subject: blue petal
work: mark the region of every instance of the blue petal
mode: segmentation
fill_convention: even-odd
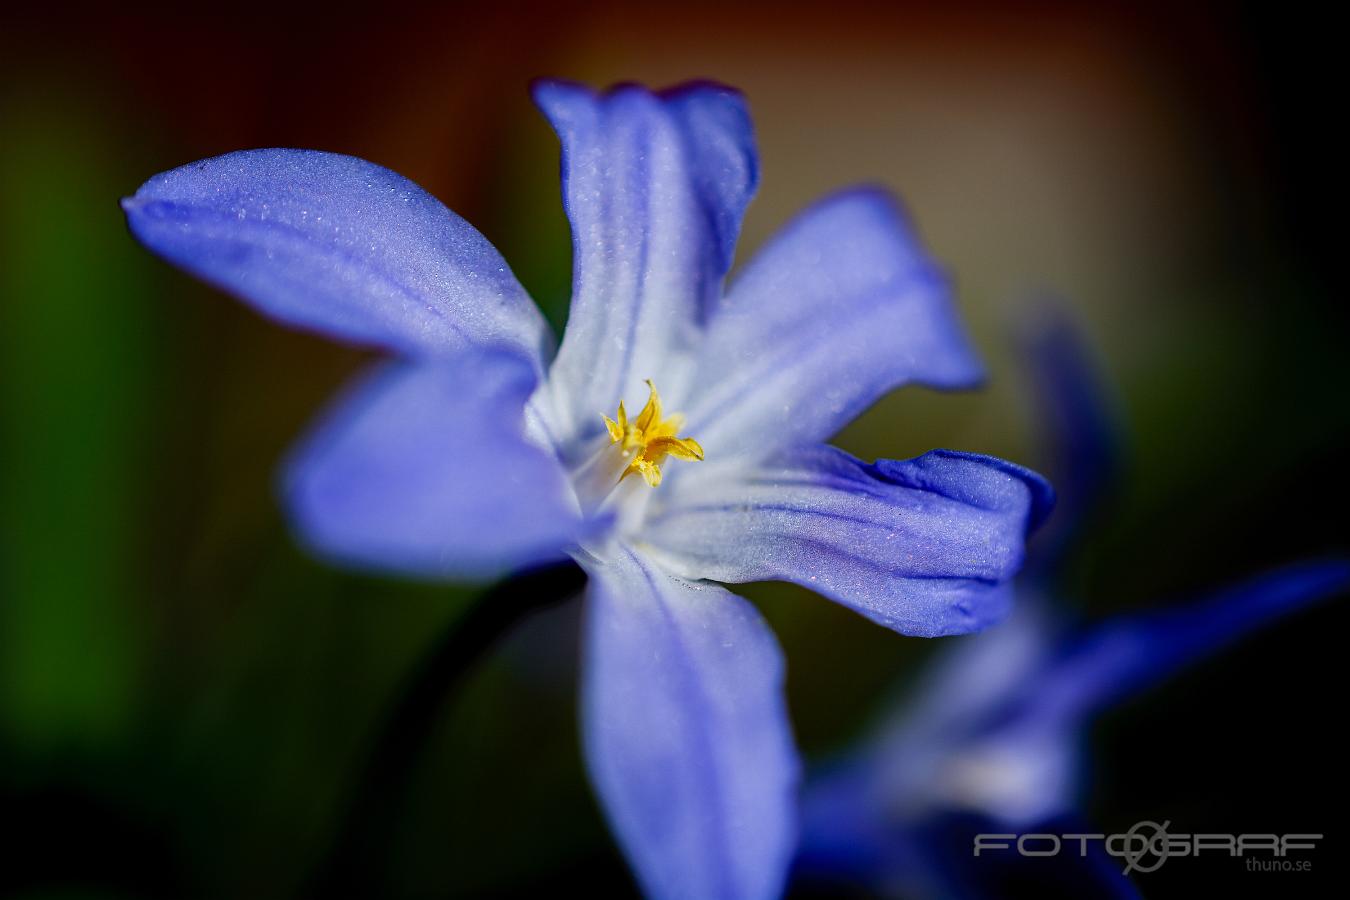
[[[1350,585],[1350,562],[1302,564],[1258,578],[1195,603],[1144,616],[1130,616],[1066,634],[1042,605],[1021,596],[1014,616],[1004,624],[953,646],[927,674],[909,703],[895,707],[870,738],[816,781],[806,794],[804,834],[815,862],[852,866],[913,865],[898,846],[882,853],[877,846],[878,836],[927,829],[939,814],[960,810],[976,811],[1011,828],[1033,828],[1053,817],[1072,813],[1076,805],[1089,717],[1284,614],[1344,592]],[[858,835],[873,835],[871,858],[849,857],[822,830],[851,815]]]
[[[684,376],[678,370],[678,359],[691,350],[729,267],[741,219],[758,177],[751,125],[742,96],[728,88],[702,82],[657,95],[635,86],[622,86],[602,95],[573,83],[539,82],[534,97],[562,140],[563,197],[572,229],[574,250],[573,297],[566,333],[553,370],[558,433],[570,436],[603,429],[599,413],[611,413],[620,398],[640,407],[647,394],[642,379],[654,378],[668,398],[679,399]]]
[[[710,458],[825,440],[891,388],[910,382],[945,388],[965,387],[977,382],[982,371],[958,321],[946,278],[927,257],[892,199],[878,190],[855,190],[837,195],[804,212],[751,261],[715,313],[698,365],[686,430],[702,443]]]
[[[806,887],[808,896],[856,895],[866,885],[882,896],[964,898],[1021,896],[1028,885],[1036,885],[1037,896],[1135,899],[1141,895],[1122,871],[1122,861],[1106,853],[1102,840],[1088,841],[1081,856],[1075,843],[1054,857],[1024,857],[1011,850],[971,855],[976,835],[1007,832],[1008,824],[977,814],[952,811],[937,812],[922,822],[900,824],[875,796],[873,807],[860,806],[845,780],[856,773],[852,770],[826,773],[820,781],[813,776],[803,803],[802,852],[794,863],[794,885]],[[1101,833],[1101,829],[1077,817],[1059,817],[1036,824],[1035,832],[1065,835]]]
[[[1063,635],[1048,611],[1023,599],[1013,620],[957,649],[910,713],[900,718],[874,752],[889,765],[888,784],[909,786],[911,798],[927,785],[929,805],[974,809],[1013,825],[1029,825],[1072,809],[1079,786],[1087,722],[1093,714],[1157,682],[1283,614],[1331,596],[1350,585],[1350,563],[1336,562],[1300,565],[1272,573],[1197,602],[1146,615],[1127,616]]]
[[[1005,724],[1030,721],[1050,726],[1072,722],[1147,688],[1276,619],[1311,604],[1332,597],[1350,587],[1350,562],[1338,561],[1299,564],[1261,576],[1189,604],[1105,622],[1066,642],[1036,676],[1026,681],[1018,695],[998,717]]]
[[[852,758],[809,769],[800,804],[801,828],[799,851],[793,869],[811,880],[837,878],[868,881],[883,874],[899,874],[902,881],[905,868],[914,863],[907,851],[911,833],[896,817],[876,778],[876,768]]]
[[[1052,857],[1024,856],[1014,850],[985,852],[978,858],[971,853],[977,835],[1008,831],[1006,824],[974,814],[962,813],[939,816],[917,835],[916,846],[909,850],[916,866],[927,873],[922,896],[975,899],[1024,895],[1029,885],[1035,885],[1035,897],[1083,897],[1098,900],[1137,900],[1142,896],[1122,870],[1124,861],[1107,853],[1103,840],[1087,841],[1085,847],[1066,839],[1061,852]],[[1062,816],[1038,824],[1035,832],[1063,835],[1099,834],[1103,830],[1077,816]]]
[[[1042,535],[1041,545],[1050,551],[1037,553],[1042,567],[1051,564],[1079,534],[1085,521],[1108,491],[1120,468],[1120,439],[1118,421],[1107,387],[1086,343],[1065,309],[1047,301],[1028,317],[1028,324],[1020,336],[1019,349],[1031,378],[1037,414],[1037,432],[1044,443],[1049,462],[1047,471],[1057,490],[1057,514],[1048,534]]]
[[[647,896],[658,898],[767,898],[780,896],[796,837],[795,796],[799,766],[791,737],[783,695],[783,664],[777,643],[751,604],[720,587],[667,576],[629,548],[621,548],[612,560],[583,562],[593,580],[589,598],[583,690],[583,725],[588,766],[610,822]]]
[[[888,745],[899,766],[921,756],[944,760],[944,777],[914,768],[903,779],[912,784],[945,785],[947,806],[973,808],[1011,825],[1028,826],[1073,809],[1079,787],[1087,725],[1092,715],[1160,681],[1282,615],[1331,596],[1350,586],[1350,562],[1310,563],[1271,573],[1190,604],[1106,622],[1054,639],[1051,622],[1029,605],[1020,605],[1014,624],[1023,632],[1039,632],[1040,660],[1014,653],[1020,673],[1007,672],[1006,689],[978,697],[958,680],[946,681],[955,690],[929,697],[929,706],[944,706],[961,714],[948,717],[945,728],[899,729]],[[972,651],[982,654],[993,667],[1010,645],[997,631],[976,638]],[[929,753],[917,749],[926,736]],[[1023,609],[1033,617],[1023,621]]]
[[[1047,728],[1021,721],[1005,721],[1006,727],[993,727],[1003,721],[1011,700],[1035,683],[1044,661],[1054,653],[1057,623],[1037,597],[1019,593],[1014,614],[1005,622],[965,641],[955,642],[923,675],[908,703],[894,710],[856,757],[860,771],[867,772],[876,810],[904,808],[907,827],[924,827],[932,817],[951,811],[973,811],[1007,824],[1029,826],[1063,810],[1078,784],[1080,758],[1077,734],[1063,726]]]
[[[450,354],[468,349],[508,348],[540,364],[552,341],[546,323],[495,249],[473,228],[416,185],[393,172],[353,157],[306,150],[271,149],[239,152],[201,161],[155,176],[123,204],[132,233],[153,252],[239,297],[281,322],[342,339],[410,354]]]
[[[1021,565],[1026,531],[1040,522],[1051,501],[1049,487],[1034,473],[994,458],[937,450],[911,461],[882,460],[870,466],[834,448],[819,445],[795,449],[754,468],[708,466],[700,477],[685,479],[651,511],[643,536],[681,572],[726,582],[789,580],[808,587],[902,633],[927,636],[972,632],[1004,616],[1009,602],[1007,582]]]
[[[496,353],[436,362],[383,364],[359,382],[294,455],[286,471],[285,492],[293,523],[303,540],[321,555],[361,567],[434,578],[490,576],[515,567],[559,558],[583,527],[557,458],[526,441],[522,434],[523,404],[535,382],[530,365],[513,354]]]

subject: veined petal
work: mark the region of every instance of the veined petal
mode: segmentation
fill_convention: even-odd
[[[639,404],[646,395],[643,378],[657,378],[672,400],[682,399],[687,354],[696,343],[731,261],[742,215],[757,182],[757,164],[750,121],[740,93],[711,83],[692,84],[658,94],[627,84],[600,95],[580,85],[542,81],[535,86],[535,99],[562,140],[563,199],[572,228],[574,251],[573,296],[566,332],[552,371],[559,431],[567,436],[599,431],[600,417],[622,399]]]
[[[712,460],[736,453],[769,453],[781,447],[825,440],[886,392],[909,381],[941,388],[967,387],[980,380],[981,368],[959,324],[947,279],[925,255],[894,201],[882,191],[862,189],[838,194],[805,211],[751,261],[715,312],[696,368],[697,376],[687,407],[689,433],[698,436]]]
[[[379,366],[354,386],[290,460],[285,477],[285,498],[299,537],[321,555],[362,567],[433,578],[490,576],[515,567],[559,558],[584,527],[557,458],[523,438],[523,404],[535,382],[531,366],[513,354],[495,353],[432,363],[392,362]]]
[[[553,341],[543,318],[498,253],[481,234],[410,180],[355,157],[307,150],[269,149],[238,152],[204,160],[153,177],[123,204],[132,233],[153,252],[237,296],[281,322],[341,339],[415,355],[444,355],[487,348],[513,349],[540,367]]]
[[[832,447],[817,445],[788,451],[758,467],[728,466],[680,483],[665,506],[651,511],[642,536],[677,572],[727,582],[786,580],[806,586],[904,634],[932,636],[974,631],[1002,617],[1009,603],[1007,582],[1021,566],[1026,531],[1040,522],[1052,502],[1049,486],[1033,472],[991,457],[937,450],[910,461],[881,460],[870,466]]]
[[[593,580],[588,600],[582,706],[586,758],[604,809],[646,895],[656,898],[774,898],[781,893],[796,837],[795,796],[799,766],[792,741],[783,696],[783,664],[777,643],[752,605],[717,585],[685,581],[662,573],[630,548],[621,547],[611,560],[582,562]]]

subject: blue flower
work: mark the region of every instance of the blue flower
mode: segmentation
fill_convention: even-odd
[[[753,606],[715,583],[779,579],[801,583],[903,634],[936,635],[973,631],[1003,616],[1027,530],[1049,508],[1049,489],[1036,474],[993,458],[949,451],[867,464],[822,443],[885,392],[907,382],[954,389],[975,383],[981,371],[955,316],[947,280],[921,249],[893,201],[876,189],[841,192],[800,215],[723,291],[741,220],[758,178],[749,114],[739,93],[713,84],[693,84],[658,94],[628,85],[600,95],[573,84],[543,82],[534,96],[562,140],[563,196],[574,240],[574,302],[560,347],[501,257],[477,231],[403,177],[359,159],[312,151],[266,150],[234,153],[160,174],[123,203],[132,232],[150,249],[285,323],[387,351],[394,357],[360,379],[288,462],[284,498],[298,534],[316,553],[339,562],[429,577],[481,577],[570,555],[589,573],[582,708],[585,755],[605,810],[644,890],[656,897],[768,897],[780,892],[795,842],[798,763],[784,708],[780,649]]]
[[[1345,590],[1350,584],[1350,561],[1331,561],[1296,564],[1189,602],[1088,625],[1071,625],[1045,585],[1054,563],[1105,486],[1114,467],[1114,428],[1082,348],[1057,314],[1037,328],[1030,358],[1042,407],[1041,433],[1052,436],[1064,511],[1050,542],[1007,622],[952,646],[858,746],[810,778],[804,800],[803,844],[798,866],[805,878],[859,882],[921,895],[976,896],[986,893],[985,878],[1007,876],[1008,859],[973,858],[971,837],[978,832],[1095,832],[1082,824],[1078,801],[1089,724],[1092,717],[1277,618]],[[1056,880],[1064,895],[1135,896],[1119,864],[1094,845],[1086,862],[1067,856],[1026,860],[1027,875],[1043,887]]]

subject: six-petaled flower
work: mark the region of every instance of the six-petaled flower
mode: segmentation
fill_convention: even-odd
[[[723,291],[743,213],[757,182],[757,162],[748,115],[739,93],[706,82],[656,94],[628,85],[601,95],[572,84],[543,82],[534,96],[562,140],[563,197],[574,235],[574,284],[570,317],[560,346],[500,256],[481,235],[413,183],[360,159],[310,151],[266,150],[229,154],[158,175],[123,204],[133,233],[157,254],[238,295],[279,321],[388,351],[395,357],[362,378],[288,463],[284,497],[297,531],[316,552],[341,562],[433,577],[486,576],[570,554],[590,573],[582,709],[586,759],[610,821],[645,891],[658,897],[767,897],[780,892],[795,840],[798,763],[784,709],[780,650],[753,606],[714,582],[795,581],[902,633],[929,636],[974,631],[1004,615],[1026,533],[1051,502],[1045,482],[1021,467],[975,454],[936,451],[910,461],[860,461],[823,443],[886,391],[908,382],[953,389],[974,384],[981,372],[956,317],[945,276],[924,254],[894,202],[879,190],[844,191],[802,214],[752,260],[729,290]]]

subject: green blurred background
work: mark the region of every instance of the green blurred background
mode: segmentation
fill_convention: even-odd
[[[246,146],[299,146],[356,154],[408,175],[481,228],[558,325],[565,321],[571,249],[558,195],[556,142],[526,96],[532,76],[661,85],[708,76],[742,88],[755,115],[763,173],[738,262],[797,210],[827,191],[861,181],[886,183],[905,198],[931,251],[955,273],[961,307],[993,373],[987,389],[957,396],[905,390],[882,401],[839,439],[867,458],[955,446],[1046,466],[1010,336],[1034,296],[1062,296],[1100,357],[1126,430],[1127,474],[1064,579],[1066,595],[1088,616],[1144,606],[1290,560],[1346,548],[1348,409],[1338,187],[1345,161],[1325,135],[1342,108],[1331,31],[1315,21],[1219,5],[1152,13],[1128,7],[1016,4],[875,7],[838,1],[818,6],[535,4],[387,9],[245,5],[215,12],[4,14],[0,36],[0,807],[18,835],[0,844],[0,892],[26,896],[290,896],[325,850],[373,730],[418,656],[464,613],[482,586],[419,586],[333,572],[303,557],[287,535],[274,495],[275,464],[364,354],[269,325],[239,304],[155,261],[128,238],[116,202],[156,171]],[[531,618],[497,649],[443,713],[396,815],[379,825],[391,849],[382,892],[389,896],[536,895],[574,879],[598,894],[632,892],[582,775],[574,719],[577,603]],[[1171,816],[1197,830],[1344,831],[1341,633],[1348,616],[1335,605],[1302,616],[1101,723],[1090,807],[1106,827]],[[814,758],[844,744],[935,643],[897,637],[801,590],[761,585],[746,590],[772,621],[788,656],[790,702],[800,744]],[[1193,887],[1178,865],[1145,883],[1152,894],[1181,895]]]

